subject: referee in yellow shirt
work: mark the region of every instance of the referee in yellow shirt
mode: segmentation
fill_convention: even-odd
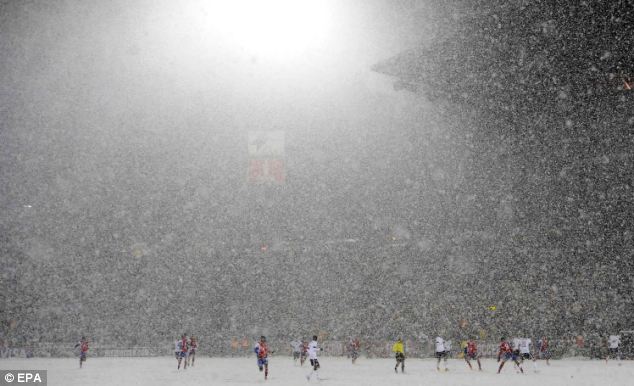
[[[404,366],[405,358],[403,340],[400,338],[392,345],[392,350],[395,354],[396,361],[396,365],[394,369],[396,373],[399,371],[397,370],[400,362],[401,365],[401,372],[404,373]]]

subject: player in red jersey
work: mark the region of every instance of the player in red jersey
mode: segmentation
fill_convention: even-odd
[[[303,366],[304,362],[305,362],[308,355],[308,343],[306,339],[304,338],[303,337],[302,342],[300,348],[300,365]]]
[[[549,349],[549,341],[544,335],[539,341],[537,344],[539,352],[538,354],[538,358],[540,359],[544,359],[546,360],[546,364],[549,365],[549,360],[551,356]]]
[[[480,359],[480,354],[478,353],[477,346],[475,342],[476,341],[472,339],[467,342],[467,345],[464,349],[464,357],[470,369],[473,369],[470,360],[476,360],[478,365],[479,371],[483,371],[482,370]]]
[[[350,340],[350,355],[352,360],[352,364],[356,364],[355,363],[359,356],[360,346],[360,342],[358,338],[355,338]]]
[[[192,335],[189,341],[190,345],[189,350],[189,352],[187,357],[188,365],[190,361],[191,363],[192,368],[194,365],[196,352],[198,347],[197,343],[197,339],[196,337]]]
[[[498,350],[497,362],[501,362],[497,373],[500,373],[505,363],[509,360],[513,360],[523,374],[523,370],[517,358],[513,353],[513,351],[510,345],[503,336]]]
[[[269,351],[265,336],[261,336],[260,340],[255,346],[254,351],[256,354],[259,371],[264,371],[264,375],[265,381],[268,377],[268,355]]]
[[[89,350],[87,337],[83,336],[82,337],[80,341],[80,342],[75,345],[75,348],[79,348],[79,363],[81,369],[82,367],[82,363],[86,361],[87,355],[87,351]]]
[[[180,358],[178,362],[178,369],[180,368],[181,360],[183,363],[183,369],[187,369],[187,355],[189,351],[189,342],[185,333],[181,337],[180,347],[181,349]]]

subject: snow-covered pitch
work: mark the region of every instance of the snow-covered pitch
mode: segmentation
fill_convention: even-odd
[[[45,358],[0,360],[0,369],[48,369],[48,386],[91,386],[114,385],[149,386],[173,385],[184,386],[215,385],[250,385],[265,384],[287,386],[315,384],[332,385],[424,385],[509,386],[545,386],[552,385],[591,386],[634,385],[634,361],[594,361],[578,359],[554,360],[549,367],[542,361],[538,361],[538,372],[534,372],[532,362],[525,363],[525,374],[517,374],[511,363],[507,363],[501,374],[496,374],[497,363],[492,359],[483,360],[484,372],[470,371],[463,360],[449,360],[449,371],[438,373],[435,368],[435,359],[407,359],[405,374],[394,374],[394,360],[360,358],[354,366],[345,358],[321,357],[320,382],[313,378],[309,383],[304,376],[311,371],[307,363],[301,367],[288,357],[274,357],[270,359],[270,376],[266,382],[257,368],[255,358],[217,358],[197,357],[195,367],[177,371],[175,359],[170,357],[148,358],[89,358],[82,370],[78,369],[78,359]]]

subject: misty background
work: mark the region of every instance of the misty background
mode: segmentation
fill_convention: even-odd
[[[497,339],[499,334],[547,335],[554,337],[604,335],[633,327],[632,165],[634,138],[631,90],[632,2],[586,2],[575,6],[556,1],[456,1],[373,1],[325,2],[325,29],[290,48],[276,47],[273,54],[234,39],[238,31],[216,30],[218,10],[204,2],[115,1],[92,3],[73,1],[5,1],[1,2],[0,255],[2,262],[2,337],[12,345],[74,341],[82,334],[103,345],[163,345],[186,330],[211,342],[264,334],[285,338],[318,334],[330,338],[391,339],[439,334]],[[284,184],[249,184],[248,132],[276,130],[285,132]],[[237,14],[256,19],[246,4]]]

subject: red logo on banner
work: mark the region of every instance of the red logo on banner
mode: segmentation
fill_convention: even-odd
[[[248,179],[250,183],[271,183],[282,184],[285,180],[285,176],[284,161],[279,159],[251,159],[249,165]]]

